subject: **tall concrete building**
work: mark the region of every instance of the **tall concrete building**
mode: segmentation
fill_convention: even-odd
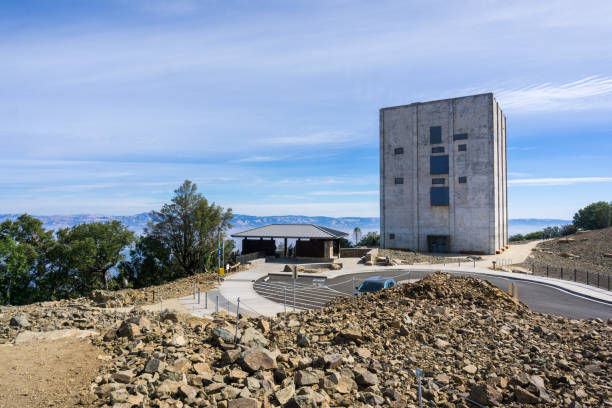
[[[380,109],[380,200],[381,248],[400,248],[431,252],[490,254],[498,253],[507,247],[507,184],[506,119],[492,93],[477,95]]]

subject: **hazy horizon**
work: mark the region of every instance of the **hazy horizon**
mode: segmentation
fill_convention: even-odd
[[[0,143],[0,213],[65,214],[84,213],[133,214],[161,207],[185,178],[196,182],[206,198],[243,215],[290,214],[375,217],[379,215],[379,108],[493,91],[507,117],[509,218],[570,218],[579,209],[595,201],[609,200],[612,184],[612,58],[609,39],[612,35],[612,2],[556,0],[545,2],[472,1],[467,3],[391,1],[276,2],[202,2],[194,0],[104,0],[96,2],[26,0],[3,3],[0,18],[0,73]]]

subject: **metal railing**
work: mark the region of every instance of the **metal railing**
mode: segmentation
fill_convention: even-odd
[[[265,258],[267,254],[266,253],[265,251],[258,251],[260,252],[255,252],[242,255],[237,255],[236,258],[236,262],[243,264],[250,261],[261,258]]]
[[[539,276],[543,276],[581,283],[610,291],[612,288],[612,274],[590,271],[586,271],[575,268],[573,268],[546,264],[530,263],[528,270],[534,275]]]

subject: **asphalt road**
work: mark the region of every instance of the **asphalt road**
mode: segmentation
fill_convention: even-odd
[[[333,298],[351,295],[354,291],[353,281],[357,287],[361,281],[371,276],[381,276],[393,278],[397,281],[422,278],[433,271],[397,271],[364,273],[340,276],[336,278],[321,281],[311,278],[299,278],[295,284],[295,293],[292,278],[283,276],[272,276],[260,279],[254,283],[254,289],[261,295],[278,303],[286,303],[288,311],[293,310],[294,296],[296,309],[310,309],[322,307]],[[519,300],[527,304],[533,311],[578,319],[599,318],[606,320],[612,317],[612,305],[577,296],[563,290],[542,284],[515,280],[518,286]],[[453,273],[457,275],[471,276],[487,280],[507,292],[510,279],[484,276],[479,274],[459,273]]]

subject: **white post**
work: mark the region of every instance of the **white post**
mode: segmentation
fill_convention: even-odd
[[[198,288],[198,305],[200,305],[201,301],[201,290],[202,289]]]
[[[194,283],[193,288],[193,299],[195,299],[196,295],[196,283]]]
[[[236,319],[235,332],[235,343],[237,343],[238,339],[238,334],[239,316],[239,311],[240,299],[238,296],[237,301]]]

